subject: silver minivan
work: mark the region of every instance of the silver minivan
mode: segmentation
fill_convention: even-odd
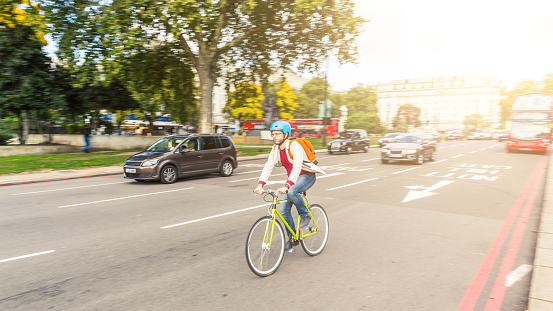
[[[153,144],[144,151],[129,157],[126,161],[124,167],[124,178],[133,179],[138,181],[153,180],[158,180],[164,183],[174,183],[178,178],[193,175],[206,174],[216,172],[223,176],[230,176],[237,167],[237,151],[231,137],[220,134],[192,134],[188,135],[179,135],[164,137]]]

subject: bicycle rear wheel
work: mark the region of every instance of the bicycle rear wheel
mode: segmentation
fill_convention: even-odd
[[[285,237],[285,233],[281,224],[276,220],[274,224],[274,232],[272,229],[273,219],[269,216],[264,216],[256,221],[251,228],[247,238],[245,250],[248,264],[250,268],[256,275],[264,277],[270,275],[276,271],[280,265],[284,257]]]
[[[327,242],[329,233],[329,224],[327,215],[322,206],[316,204],[312,204],[309,208],[312,216],[314,220],[309,224],[307,228],[303,230],[302,236],[313,233],[313,234],[302,238],[301,243],[302,247],[307,254],[311,256],[316,256],[322,252]],[[319,231],[317,233],[317,226]]]

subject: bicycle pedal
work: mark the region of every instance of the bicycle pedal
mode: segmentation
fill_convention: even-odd
[[[295,246],[299,245],[299,240],[294,240],[293,242],[292,240],[292,245]]]

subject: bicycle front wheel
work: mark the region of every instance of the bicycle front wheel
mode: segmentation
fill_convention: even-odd
[[[309,207],[313,220],[303,232],[302,234],[303,238],[302,237],[301,243],[302,247],[307,254],[311,256],[316,256],[322,252],[327,242],[329,233],[329,224],[327,215],[321,205],[314,204]]]
[[[245,251],[248,264],[250,268],[256,275],[264,277],[270,275],[276,271],[280,265],[283,259],[285,251],[285,233],[281,224],[276,219],[273,223],[273,218],[269,216],[265,216],[256,221],[250,230],[247,238]],[[274,231],[273,229],[274,222]]]

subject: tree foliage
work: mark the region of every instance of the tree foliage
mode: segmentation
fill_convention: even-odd
[[[473,114],[465,116],[465,121],[464,119],[463,123],[466,128],[477,129],[481,128],[484,124],[484,119],[482,115],[478,114]]]
[[[160,46],[146,51],[142,51],[126,58],[122,64],[119,77],[123,80],[125,85],[132,91],[133,95],[139,102],[139,108],[153,122],[155,111],[161,111],[171,114],[171,118],[182,124],[190,122],[197,126],[198,107],[197,90],[195,83],[194,74],[188,63],[180,60],[178,56],[173,53],[171,46]]]
[[[322,103],[325,98],[325,81],[324,77],[315,77],[303,85],[298,95],[299,106],[296,110],[294,114],[295,118],[308,119],[317,118],[319,111],[319,104]],[[335,110],[335,104],[332,109]],[[331,91],[327,89],[327,92]]]
[[[29,111],[40,110],[62,106],[64,102],[58,91],[50,63],[50,59],[41,51],[41,42],[35,39],[35,34],[31,26],[15,25],[11,27],[0,27],[0,82],[0,110],[11,113],[19,117],[20,125],[20,142],[24,144],[25,136],[23,123]]]
[[[29,27],[34,31],[34,38],[36,38],[44,47],[47,43],[44,37],[47,32],[47,28],[43,21],[45,16],[41,13],[40,4],[37,2],[26,0],[0,0],[0,27],[6,27],[13,28],[17,26],[25,26]]]
[[[225,68],[228,81],[234,84],[241,81],[253,82],[259,77],[262,81],[270,72],[270,63],[277,63],[285,67],[294,67],[300,70],[315,70],[332,50],[341,62],[353,61],[356,54],[355,39],[364,20],[354,14],[354,0],[231,0],[211,1],[207,0],[189,1],[125,0],[112,1],[96,0],[44,0],[49,11],[50,21],[54,27],[53,32],[59,43],[59,54],[62,59],[102,69],[101,75],[118,67],[118,61],[130,55],[167,43],[179,46],[174,51],[181,59],[190,63],[195,70],[200,82],[200,131],[211,131],[212,93],[214,84],[221,68]]]
[[[419,118],[421,113],[421,108],[417,107],[412,104],[402,104],[398,109],[397,115],[393,118],[393,128],[398,129],[404,130],[405,126],[413,128],[419,127],[422,124]]]
[[[264,112],[262,108],[262,102],[264,98],[263,92],[260,86],[256,84],[246,83],[242,83],[236,87],[236,90],[228,94],[228,102],[224,109],[224,112],[228,113],[231,117],[240,122],[240,128],[245,120],[248,119],[262,119]]]
[[[280,85],[276,92],[277,100],[276,102],[278,118],[283,119],[294,119],[294,111],[298,108],[299,104],[297,101],[297,96],[293,90],[290,86],[284,79],[279,82],[274,83]]]

